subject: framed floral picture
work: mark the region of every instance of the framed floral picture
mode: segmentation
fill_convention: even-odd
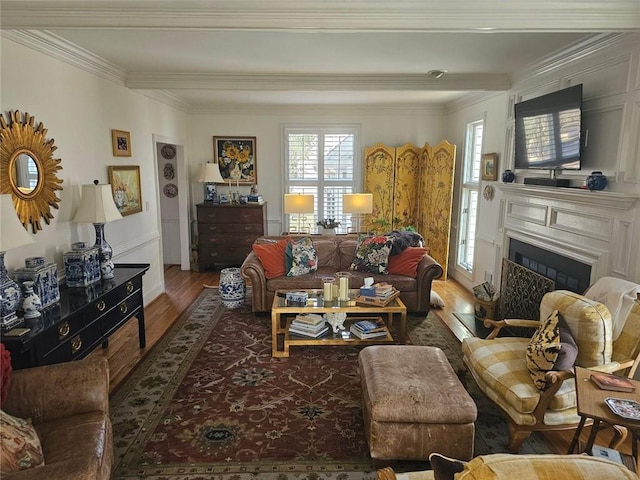
[[[486,154],[483,154],[481,158],[481,179],[484,180],[493,181],[497,180],[497,153],[490,153]]]
[[[224,180],[239,185],[253,185],[257,182],[256,143],[256,137],[213,137],[214,163],[218,164],[221,175]]]
[[[131,140],[130,133],[125,131],[116,130],[112,130],[112,144],[113,156],[125,157],[129,157],[132,155],[131,150]]]
[[[121,215],[125,216],[143,211],[142,210],[141,186],[140,181],[140,166],[108,166],[109,182],[111,186],[114,201]]]

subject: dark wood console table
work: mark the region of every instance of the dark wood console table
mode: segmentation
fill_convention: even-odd
[[[19,369],[80,359],[86,356],[99,345],[107,348],[109,336],[134,317],[138,319],[139,346],[143,349],[146,344],[145,333],[142,277],[149,268],[149,264],[116,264],[114,279],[99,281],[87,287],[70,288],[63,286],[60,290],[60,301],[43,310],[41,317],[17,328],[27,327],[32,330],[18,338],[3,334],[1,339],[11,354],[13,369]]]

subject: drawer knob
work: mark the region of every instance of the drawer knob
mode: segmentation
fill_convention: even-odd
[[[120,311],[123,315],[124,314],[128,311],[128,307],[126,303],[122,303],[120,306]]]
[[[71,340],[71,347],[72,353],[76,353],[77,352],[81,349],[82,345],[82,341],[80,336],[78,334],[78,336]]]
[[[97,303],[96,308],[101,312],[105,310],[106,306],[106,305],[105,301],[102,301],[102,300]]]
[[[133,281],[129,281],[126,285],[126,289],[128,293],[130,293],[134,291],[134,286],[132,282]]]
[[[70,328],[68,322],[64,322],[64,323],[58,326],[58,331],[59,339],[61,340],[65,338],[69,335],[70,331]]]

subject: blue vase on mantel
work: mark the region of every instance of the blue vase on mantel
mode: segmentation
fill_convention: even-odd
[[[503,182],[506,183],[510,183],[514,182],[515,178],[515,175],[513,171],[509,169],[508,169],[503,172],[501,177]]]
[[[587,188],[592,191],[597,191],[604,190],[607,185],[607,179],[605,175],[600,171],[593,171],[587,178]]]

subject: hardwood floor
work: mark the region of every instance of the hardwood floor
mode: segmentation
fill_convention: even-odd
[[[137,364],[151,349],[180,316],[201,293],[204,285],[219,285],[219,271],[203,272],[182,271],[178,265],[167,265],[164,270],[166,292],[157,298],[145,307],[146,338],[147,342],[146,348],[141,350],[138,345],[137,322],[131,321],[115,333],[110,339],[109,346],[105,349],[98,348],[90,355],[102,355],[107,357],[110,369],[110,389],[112,393],[127,377]],[[436,311],[451,331],[459,340],[472,335],[466,327],[457,320],[453,313],[473,312],[473,298],[471,293],[453,280],[433,282],[433,290],[440,295],[444,302],[445,307]],[[556,453],[566,453],[574,431],[546,433],[547,439]],[[606,445],[609,437],[600,434],[596,443]],[[631,453],[630,441],[628,439],[621,449],[625,453]],[[585,427],[584,441],[590,430]]]

